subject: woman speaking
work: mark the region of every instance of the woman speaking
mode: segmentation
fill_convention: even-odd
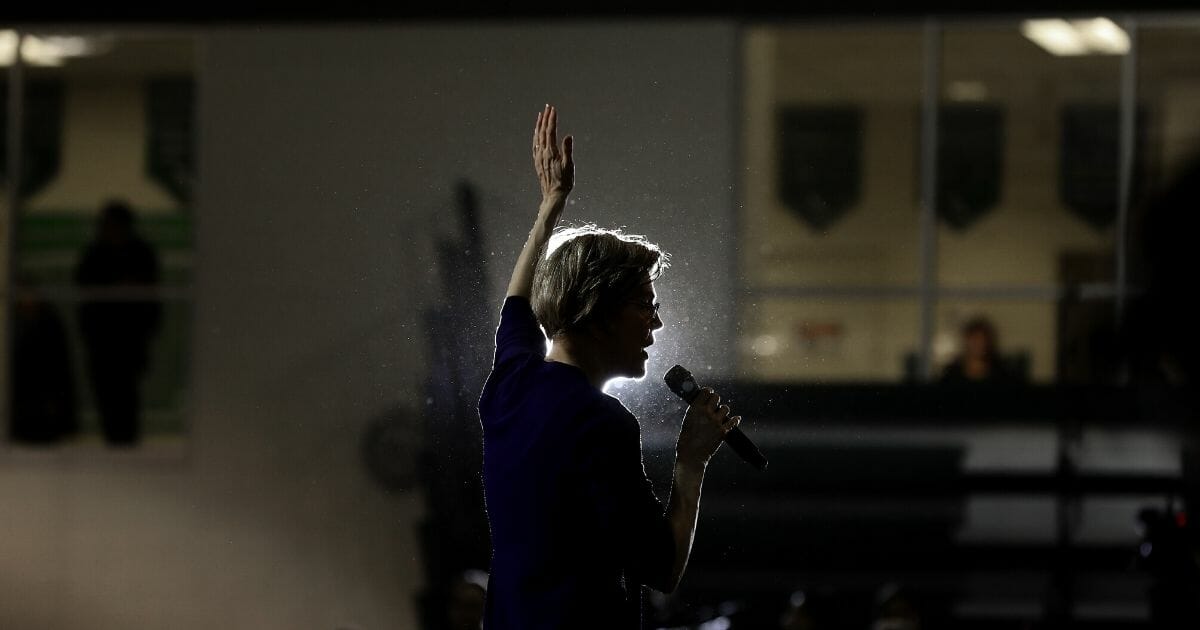
[[[484,620],[485,630],[520,630],[596,628],[640,629],[643,585],[671,593],[681,580],[691,550],[706,465],[725,437],[740,421],[711,389],[705,388],[686,411],[676,445],[673,481],[667,508],[657,498],[643,466],[639,421],[615,398],[603,392],[605,382],[617,377],[642,378],[655,330],[662,328],[653,282],[667,266],[667,255],[641,237],[593,227],[554,231],[574,185],[573,137],[557,140],[557,111],[548,104],[537,117],[532,142],[533,161],[543,196],[538,213],[512,274],[497,329],[494,362],[478,403],[484,438],[484,489],[493,549]],[[545,251],[552,234],[563,242],[550,253]]]

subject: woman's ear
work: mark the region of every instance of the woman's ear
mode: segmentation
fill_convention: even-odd
[[[590,339],[602,341],[608,338],[611,334],[613,330],[612,322],[605,318],[593,318],[587,325],[585,329]]]
[[[605,330],[599,323],[593,321],[586,326],[585,330],[588,338],[594,341],[599,341],[603,339]]]

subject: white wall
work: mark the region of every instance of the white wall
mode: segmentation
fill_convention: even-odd
[[[672,318],[689,320],[663,332],[645,389],[675,360],[719,372],[732,324],[722,301],[731,288],[736,39],[732,24],[554,23],[520,25],[229,29],[203,34],[199,73],[200,172],[192,429],[187,456],[162,460],[122,453],[0,451],[0,628],[415,628],[414,593],[423,579],[414,529],[424,510],[420,491],[388,496],[368,479],[356,451],[364,422],[397,403],[419,411],[425,342],[419,317],[435,294],[431,239],[451,232],[454,182],[464,176],[479,187],[492,269],[490,299],[498,307],[507,274],[536,211],[536,187],[527,153],[535,114],[547,100],[560,106],[562,127],[577,135],[578,191],[566,217],[631,228],[679,254],[658,289]],[[706,256],[684,257],[696,242],[708,245]]]

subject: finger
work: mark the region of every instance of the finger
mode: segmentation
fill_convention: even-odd
[[[538,114],[538,135],[534,138],[538,144],[538,149],[546,147],[546,124],[548,116],[550,113],[550,106],[547,106],[542,109],[540,114]]]
[[[731,410],[728,405],[719,405],[716,411],[719,419],[724,422]]]
[[[551,123],[550,120],[551,108],[547,103],[542,116],[543,123],[541,129],[540,142],[542,147],[547,147],[548,129]]]
[[[543,121],[543,113],[538,111],[533,137],[534,148],[539,147],[539,143]]]
[[[726,432],[731,431],[739,425],[741,421],[741,416],[733,416],[727,419],[727,421],[722,425]]]
[[[563,151],[567,165],[573,165],[573,136],[569,135],[563,139]]]

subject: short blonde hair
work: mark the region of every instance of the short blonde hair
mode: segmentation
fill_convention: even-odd
[[[620,230],[599,228],[592,223],[577,227],[557,228],[550,238],[545,256],[540,256],[535,266],[531,302],[534,313],[548,337],[553,338],[564,333],[582,330],[590,324],[604,321],[637,286],[645,273],[654,281],[669,265],[669,255],[640,235],[623,234]]]

